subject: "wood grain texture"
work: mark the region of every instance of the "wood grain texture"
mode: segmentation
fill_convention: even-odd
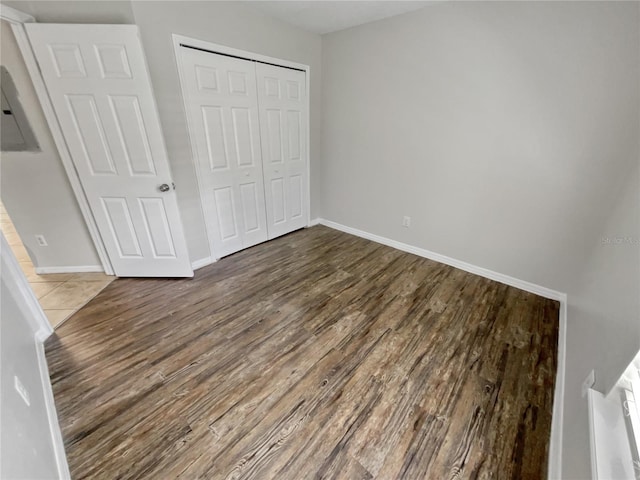
[[[559,303],[446,266],[318,225],[235,254],[197,272],[194,279],[118,279],[56,331],[45,346],[71,473],[74,478],[106,478],[405,479],[536,479],[545,478],[556,368]]]

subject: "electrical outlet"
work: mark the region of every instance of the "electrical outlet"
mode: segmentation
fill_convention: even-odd
[[[17,376],[14,376],[14,385],[15,389],[19,394],[20,395],[27,406],[30,406],[30,397],[28,392],[20,380]]]
[[[583,382],[582,387],[582,397],[586,397],[587,391],[595,385],[595,371],[591,370]]]
[[[35,237],[39,246],[44,247],[48,246],[48,244],[44,236],[40,234],[36,235],[35,236]]]
[[[406,228],[409,228],[411,224],[411,217],[407,216],[404,216],[402,222],[402,226]]]

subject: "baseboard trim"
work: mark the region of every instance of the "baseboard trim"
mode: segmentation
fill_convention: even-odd
[[[557,370],[555,388],[548,465],[548,479],[561,479],[562,451],[562,438],[565,379],[567,313],[567,297],[566,293],[561,292],[480,267],[430,251],[347,226],[328,220],[320,218],[316,223],[410,253],[423,257],[511,286],[534,294],[560,302]]]
[[[324,219],[319,219],[319,224],[357,236],[426,258],[496,281],[547,298],[560,301],[566,298],[565,294],[548,288],[480,267],[434,252],[400,242]]]
[[[104,272],[103,266],[99,265],[87,265],[85,266],[72,266],[50,267],[35,267],[34,269],[36,273],[40,275],[43,274],[70,273],[95,273]]]
[[[216,259],[210,256],[192,262],[192,269],[195,270],[202,268],[216,262]]]
[[[323,219],[317,218],[314,219],[309,221],[308,226],[308,227],[312,227],[320,224],[322,220]]]
[[[565,386],[566,348],[567,318],[567,296],[560,300],[559,330],[558,345],[557,368],[554,396],[550,441],[549,447],[548,470],[547,478],[550,480],[560,480],[562,477],[562,457],[563,435],[563,421]]]
[[[47,362],[43,343],[39,339],[37,334],[35,340],[41,380],[44,392],[44,397],[47,414],[52,440],[59,478],[66,480],[71,478],[64,447],[64,444],[59,425],[55,402],[52,390]]]

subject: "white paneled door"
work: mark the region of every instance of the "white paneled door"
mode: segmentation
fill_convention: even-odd
[[[306,76],[304,71],[274,66],[234,56],[214,53],[181,45],[178,52],[183,92],[198,169],[202,200],[209,237],[216,257],[221,257],[306,226],[308,217],[308,177]]]
[[[73,161],[116,275],[121,276],[146,276],[183,277],[194,275],[190,263],[154,97],[137,27],[129,25],[73,25],[32,23],[25,26]]]
[[[256,63],[258,90],[258,98],[261,132],[261,137],[268,229],[270,239],[307,226],[307,197],[308,193],[307,166],[307,105],[305,72],[261,63]]]
[[[216,258],[224,256],[267,240],[268,236],[266,219],[259,118],[257,98],[255,64],[249,61],[210,53],[184,47],[180,51],[184,95],[196,158],[199,165],[199,179],[207,232],[212,242]]]

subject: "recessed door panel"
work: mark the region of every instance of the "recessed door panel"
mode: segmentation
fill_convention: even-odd
[[[301,138],[300,111],[287,111],[288,128],[287,133],[289,152],[289,160],[301,160]]]
[[[286,221],[285,202],[285,192],[284,185],[285,183],[283,178],[275,178],[270,181],[271,188],[270,190],[272,201],[273,224],[279,224]]]
[[[71,157],[115,274],[121,276],[187,277],[193,274],[184,236],[170,169],[154,98],[137,27],[130,25],[74,25],[29,23],[25,26]]]
[[[247,72],[241,71],[228,71],[229,93],[237,95],[248,95],[247,79],[248,75]]]
[[[120,95],[116,96],[108,96],[114,117],[114,121],[121,141],[121,146],[124,157],[131,175],[156,175],[152,154],[147,133],[141,111],[139,102],[137,97],[129,95],[123,96]]]
[[[127,202],[125,198],[101,198],[106,217],[113,236],[116,240],[116,244],[121,257],[142,257],[140,245],[133,223]]]
[[[47,47],[51,63],[55,71],[55,75],[59,78],[81,78],[86,77],[86,72],[79,45],[75,44],[49,44]]]
[[[196,74],[197,88],[201,91],[211,93],[218,93],[218,81],[217,70],[214,68],[198,65],[196,65],[195,68]]]
[[[240,190],[242,201],[242,207],[244,215],[244,221],[245,233],[250,233],[259,229],[259,216],[258,212],[259,208],[256,184],[254,183],[246,183],[240,185]]]
[[[267,77],[264,80],[265,94],[270,97],[280,98],[280,82],[277,78]]]
[[[127,54],[125,45],[117,44],[103,44],[94,46],[98,59],[98,63],[102,77],[106,79],[131,79],[132,75]]]
[[[140,198],[139,200],[143,214],[146,229],[152,249],[153,255],[157,258],[161,257],[168,258],[176,258],[174,243],[168,221],[166,209],[162,198]]]
[[[281,114],[280,110],[268,110],[266,113],[266,130],[265,134],[266,136],[265,140],[268,145],[268,161],[272,163],[282,163],[283,160],[282,151]]]
[[[71,124],[76,141],[80,147],[76,158],[87,165],[92,175],[116,175],[117,173],[103,127],[93,95],[65,95],[69,107]]]
[[[202,106],[202,114],[204,125],[204,134],[206,138],[207,153],[209,168],[212,172],[229,168],[227,152],[225,141],[223,122],[223,112],[221,107],[209,106]]]
[[[234,130],[234,137],[237,155],[237,164],[240,166],[250,166],[254,164],[253,153],[253,142],[250,119],[250,113],[248,108],[231,108]]]
[[[237,224],[235,203],[233,199],[233,192],[231,187],[222,187],[214,190],[214,197],[220,233],[223,240],[227,240],[238,236],[238,231]]]
[[[291,175],[289,178],[290,206],[291,206],[290,215],[292,219],[297,219],[302,216],[304,210],[303,187],[303,183],[302,175]]]

